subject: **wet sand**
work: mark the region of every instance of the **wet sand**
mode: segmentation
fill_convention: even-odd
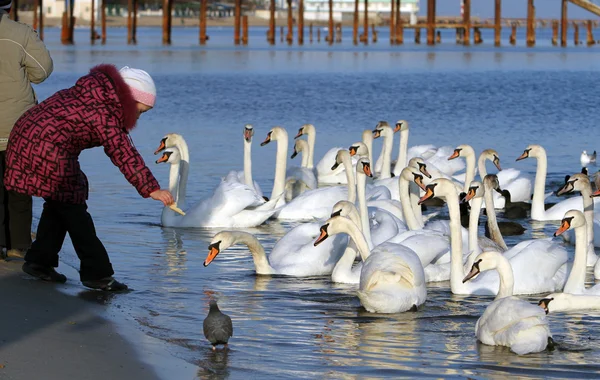
[[[63,292],[60,287],[74,287],[78,282],[77,272],[71,268],[59,268],[70,278],[66,284],[51,284],[32,278],[21,271],[22,260],[17,259],[8,262],[0,261],[0,288],[2,292],[2,312],[0,318],[0,379],[70,378],[77,379],[161,379],[176,374],[176,378],[188,379],[194,378],[195,368],[186,362],[172,357],[161,344],[131,326],[117,325],[103,317],[102,312],[107,308],[92,300],[103,293],[82,288],[76,297]],[[135,348],[130,341],[138,343]]]

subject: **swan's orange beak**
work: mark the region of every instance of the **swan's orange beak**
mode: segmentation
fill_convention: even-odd
[[[303,134],[303,128],[300,128],[297,134],[294,138],[295,139],[296,139],[302,136]]]
[[[591,195],[593,197],[600,196],[600,189],[599,189]]]
[[[251,141],[253,134],[253,130],[251,129],[244,129],[244,137],[245,141],[250,142],[252,142]]]
[[[367,163],[363,163],[363,171],[365,174],[365,175],[369,177],[373,177],[370,166],[371,165]]]
[[[559,236],[569,229],[570,227],[570,223],[572,218],[569,219],[565,218],[564,220],[563,218],[561,225],[558,230],[554,233],[554,237]]]
[[[400,123],[396,123],[394,130],[394,133],[398,132],[398,130],[399,132],[401,128],[401,124]]]
[[[476,194],[476,188],[474,187],[469,188],[469,189],[467,194],[463,200],[463,202],[469,202]]]
[[[169,158],[169,155],[165,152],[160,158],[155,161],[158,165],[158,163],[167,162]]]
[[[216,246],[212,245],[210,245],[209,248],[209,252],[206,259],[205,258],[204,265],[205,267],[209,265],[216,257],[220,252],[218,248]]]
[[[358,148],[354,146],[350,146],[352,147],[349,147],[349,152],[351,157],[352,156],[356,155],[357,149]]]
[[[259,145],[263,146],[267,144],[271,141],[271,137],[272,131],[268,132],[266,139]]]
[[[320,235],[314,243],[314,246],[316,246],[323,242],[325,240],[326,240],[329,235],[328,236],[327,230],[328,224],[324,224],[326,225],[321,226],[320,231]]]
[[[459,157],[460,153],[460,150],[459,149],[455,149],[453,153],[449,158],[448,156],[448,160],[452,160]]]
[[[529,151],[527,150],[525,150],[522,155],[517,158],[516,161],[522,160],[528,158],[529,156]]]
[[[431,187],[429,186],[427,186],[425,190],[426,192],[426,194],[419,199],[418,204],[419,205],[420,205],[430,198],[434,197],[434,193]]]
[[[166,148],[165,142],[166,140],[166,138],[163,138],[160,142],[159,147],[155,150],[154,155],[158,154],[158,153]]]
[[[414,178],[414,182],[424,191],[426,191],[426,187],[423,182],[422,180],[422,176],[418,175],[415,175]]]

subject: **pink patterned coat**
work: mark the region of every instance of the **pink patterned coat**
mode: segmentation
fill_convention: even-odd
[[[31,108],[17,121],[10,135],[7,150],[4,183],[8,190],[67,203],[84,204],[88,197],[88,181],[79,164],[78,157],[82,150],[102,146],[106,154],[144,199],[159,188],[159,184],[130,140],[128,132],[135,127],[138,115],[136,104],[127,85],[114,65],[98,65],[90,70],[89,74],[80,78],[73,87],[59,91],[38,105]]]

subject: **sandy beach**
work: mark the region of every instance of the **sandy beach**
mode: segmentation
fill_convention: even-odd
[[[67,284],[49,284],[33,278],[21,272],[22,260],[0,261],[0,287],[2,291],[2,312],[0,316],[0,323],[3,327],[0,332],[0,378],[5,379],[109,379],[157,379],[169,377],[166,373],[177,374],[176,378],[191,379],[195,370],[192,365],[172,357],[160,344],[147,344],[150,338],[133,327],[119,326],[103,317],[102,313],[107,307],[98,303],[98,297],[102,297],[103,293],[82,288],[76,297],[62,292],[61,287],[72,287],[78,282],[77,271],[65,272],[69,278]],[[132,339],[139,345],[137,349],[130,343]],[[160,363],[160,368],[154,368],[153,363]]]

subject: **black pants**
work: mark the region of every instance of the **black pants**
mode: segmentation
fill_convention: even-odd
[[[25,256],[26,261],[50,267],[58,267],[58,254],[62,247],[67,231],[71,239],[75,250],[81,262],[80,267],[80,281],[95,280],[114,275],[114,272],[105,248],[97,236],[94,224],[91,216],[87,211],[87,204],[68,204],[46,199],[38,227],[36,239]]]
[[[9,249],[18,249],[25,250],[30,247],[31,243],[32,205],[32,197],[28,195],[18,193],[6,190],[2,182],[0,185],[0,246]],[[0,151],[0,180],[4,178],[6,153],[5,151]]]

